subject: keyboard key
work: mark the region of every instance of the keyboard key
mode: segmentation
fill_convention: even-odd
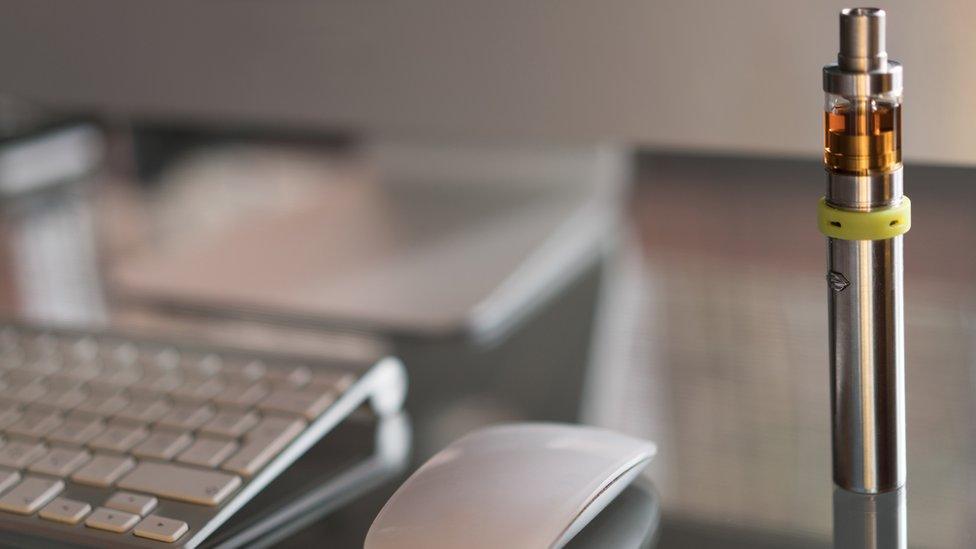
[[[62,444],[76,446],[81,446],[86,444],[105,429],[105,424],[101,420],[93,418],[81,416],[69,416],[65,420],[59,427],[48,433],[46,438],[50,441]]]
[[[21,477],[19,472],[5,469],[0,469],[0,492],[5,491],[19,481]]]
[[[117,413],[116,417],[122,420],[126,420],[137,423],[151,423],[161,418],[171,410],[171,405],[164,400],[158,399],[156,400],[134,400],[125,408]]]
[[[105,507],[99,507],[91,514],[85,522],[86,526],[97,529],[109,531],[117,533],[123,533],[129,530],[139,522],[139,515],[117,510],[110,509]]]
[[[137,369],[129,367],[114,367],[103,369],[96,378],[90,380],[89,385],[94,391],[109,392],[124,389],[136,382],[142,377],[142,373]]]
[[[39,473],[55,476],[64,477],[70,474],[90,460],[91,456],[88,452],[80,449],[56,448],[52,448],[42,457],[29,466],[29,471]]]
[[[0,429],[3,429],[19,420],[22,415],[16,406],[8,405],[0,409]]]
[[[62,411],[66,411],[74,408],[86,401],[89,397],[88,392],[80,387],[72,387],[68,388],[57,388],[50,391],[41,399],[35,402],[35,405],[52,408]]]
[[[258,415],[252,412],[240,412],[232,410],[222,410],[218,412],[214,418],[201,428],[201,432],[216,435],[232,438],[237,438],[241,436],[258,423]]]
[[[182,369],[185,375],[198,380],[202,380],[211,378],[220,372],[222,368],[222,359],[216,355],[212,354],[204,357],[198,361],[188,361],[184,363]]]
[[[55,374],[51,375],[48,379],[51,385],[57,387],[75,387],[98,377],[102,370],[96,364],[84,364],[80,365],[71,366]]]
[[[29,369],[21,367],[7,371],[4,377],[4,387],[21,386],[30,384],[36,382],[39,377],[37,373]]]
[[[57,497],[40,510],[39,515],[43,519],[72,525],[77,524],[87,515],[91,512],[91,507],[88,503],[61,497]]]
[[[313,391],[286,389],[276,389],[258,404],[258,408],[265,411],[281,412],[305,416],[309,420],[315,419],[333,403],[336,397],[330,390],[322,391]]]
[[[144,427],[138,426],[130,426],[119,424],[110,424],[103,432],[91,440],[88,444],[92,448],[123,453],[129,450],[148,436],[148,432]]]
[[[150,462],[140,462],[137,467],[118,482],[118,486],[124,489],[148,493],[165,498],[192,503],[215,506],[220,503],[242,484],[239,476],[212,471],[207,471],[169,464]]]
[[[37,382],[32,382],[22,385],[11,385],[0,391],[0,397],[9,401],[22,404],[27,404],[33,402],[42,397],[47,393],[47,389],[45,385]]]
[[[42,456],[46,449],[44,445],[36,442],[20,441],[12,440],[0,447],[0,466],[18,469],[22,469]]]
[[[155,497],[127,492],[120,491],[112,495],[104,505],[110,508],[137,514],[144,516],[153,510],[157,506],[158,501]]]
[[[148,458],[153,458],[163,460],[168,460],[172,458],[190,445],[193,441],[192,437],[185,433],[178,433],[166,431],[154,431],[152,434],[132,450],[133,454],[139,457]]]
[[[177,541],[181,537],[188,531],[188,524],[179,520],[167,518],[156,515],[151,515],[138,524],[134,532],[135,535],[141,537],[169,543]]]
[[[158,421],[156,425],[182,430],[191,431],[198,428],[209,420],[214,414],[213,408],[208,405],[197,405],[193,406],[176,406],[167,414]]]
[[[238,444],[234,441],[223,439],[204,437],[199,437],[190,447],[177,458],[177,461],[193,465],[212,468],[217,466],[229,457],[238,448]]]
[[[297,417],[269,415],[262,418],[257,425],[248,432],[246,436],[246,440],[262,440],[269,441],[282,440],[288,443],[305,428],[306,422]]]
[[[252,382],[263,378],[267,370],[267,366],[262,362],[258,360],[249,360],[232,359],[224,361],[221,373],[225,378],[239,380],[245,382]]]
[[[96,454],[91,460],[72,475],[71,479],[79,483],[102,487],[110,486],[124,474],[129,471],[135,466],[135,462],[131,457],[100,454]]]
[[[242,408],[249,408],[257,403],[267,395],[269,391],[268,387],[262,383],[244,382],[235,382],[227,385],[223,392],[213,397],[213,401],[219,405],[224,406]]]
[[[172,372],[161,372],[157,371],[145,376],[130,386],[129,391],[134,394],[159,395],[164,395],[169,393],[181,386],[185,381],[178,373]]]
[[[322,371],[314,371],[307,387],[311,389],[326,391],[332,391],[336,393],[341,393],[346,391],[356,381],[356,376],[349,373]]]
[[[246,442],[242,446],[239,451],[223,464],[221,468],[246,476],[251,476],[263,467],[287,446],[305,427],[305,423],[301,420],[281,417],[266,417],[253,429],[248,433]]]
[[[64,489],[64,483],[60,480],[50,479],[39,477],[28,476],[16,486],[0,498],[0,510],[26,515],[33,513],[46,504]]]
[[[82,412],[93,416],[102,417],[112,416],[126,407],[129,403],[128,398],[119,393],[111,393],[109,394],[93,394],[90,399],[75,408],[75,412]]]
[[[265,374],[265,379],[275,386],[280,386],[286,388],[297,388],[305,385],[311,378],[311,370],[305,366],[277,366],[273,368],[269,368]]]
[[[34,439],[39,439],[57,427],[62,423],[62,416],[56,412],[41,413],[33,412],[31,413],[24,413],[19,420],[6,428],[5,432],[9,435],[19,436]]]
[[[205,381],[195,380],[189,380],[180,387],[171,393],[171,397],[175,400],[187,402],[201,402],[211,400],[217,395],[223,392],[226,386],[225,382],[217,378],[212,378]]]

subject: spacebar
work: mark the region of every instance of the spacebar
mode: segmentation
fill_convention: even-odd
[[[241,478],[236,475],[190,468],[168,464],[148,462],[140,462],[136,468],[118,482],[118,486],[125,489],[149,493],[161,497],[192,503],[216,506],[241,485]]]

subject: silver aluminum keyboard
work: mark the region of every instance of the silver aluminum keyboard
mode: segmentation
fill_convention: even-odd
[[[104,546],[195,547],[269,482],[358,406],[369,400],[381,415],[398,412],[405,392],[404,372],[398,361],[388,358],[364,365],[338,365],[290,358],[175,346],[112,335],[52,330],[0,324],[0,541],[5,529],[62,542]]]

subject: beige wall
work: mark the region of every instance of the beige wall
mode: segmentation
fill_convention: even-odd
[[[0,0],[0,88],[37,98],[146,115],[283,123],[301,126],[342,126],[387,134],[483,135],[564,140],[614,139],[662,147],[816,157],[820,146],[820,67],[836,55],[837,11],[846,4],[835,1],[694,1],[556,0],[545,2],[514,0],[315,1],[311,0],[91,0],[84,2],[37,0]],[[976,4],[970,0],[935,2],[900,0],[880,3],[889,10],[889,54],[906,65],[905,151],[908,159],[952,163],[976,163],[976,34]]]

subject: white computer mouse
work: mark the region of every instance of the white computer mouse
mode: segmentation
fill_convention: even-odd
[[[430,459],[397,490],[373,522],[365,541],[365,549],[513,548],[540,549],[562,547],[626,487],[650,461],[657,449],[653,443],[599,428],[558,424],[529,423],[496,426],[478,430],[456,441]]]

